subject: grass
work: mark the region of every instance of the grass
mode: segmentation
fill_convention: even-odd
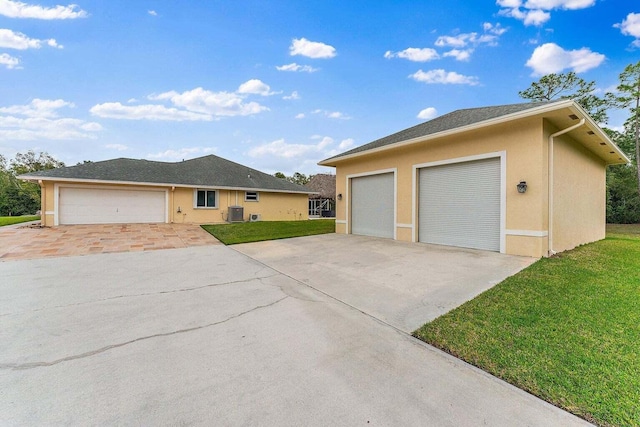
[[[332,233],[335,231],[335,220],[331,219],[325,220],[289,221],[266,221],[211,225],[204,225],[201,227],[207,231],[223,243],[227,245],[295,237]]]
[[[605,426],[640,425],[640,225],[610,226],[605,240],[577,248],[548,259],[542,259],[469,302],[415,331],[415,336],[523,389],[594,423]]]
[[[33,221],[40,220],[40,216],[34,215],[27,215],[23,216],[0,216],[0,227],[3,226]]]

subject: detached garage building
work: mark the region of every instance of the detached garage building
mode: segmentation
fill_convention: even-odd
[[[42,223],[46,226],[78,224],[132,223],[220,223],[228,221],[265,220],[308,220],[308,196],[314,192],[304,187],[213,155],[203,157],[172,163],[122,158],[48,170],[21,175],[21,179],[38,182],[42,190]]]
[[[541,257],[604,238],[606,210],[606,166],[630,161],[578,104],[571,100],[550,101],[458,110],[322,161],[319,165],[336,167],[337,184],[336,232],[383,237],[412,242],[421,242],[479,249],[524,256]]]

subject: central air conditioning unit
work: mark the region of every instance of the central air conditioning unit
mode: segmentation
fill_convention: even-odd
[[[250,214],[250,222],[254,222],[261,221],[261,214]]]
[[[243,222],[244,220],[244,214],[243,209],[245,209],[241,206],[231,206],[229,207],[228,218],[228,222]]]

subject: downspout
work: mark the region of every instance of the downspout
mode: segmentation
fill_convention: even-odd
[[[175,206],[175,201],[174,197],[175,186],[172,186],[171,189],[171,215],[169,219],[170,223],[174,223],[175,221],[175,210],[174,212]]]
[[[43,181],[38,179],[38,183],[40,187],[41,191],[41,220],[40,222],[41,226],[46,226],[46,189]]]
[[[548,256],[552,256],[556,253],[553,249],[553,199],[554,177],[554,156],[553,152],[554,142],[554,138],[574,130],[584,125],[586,119],[582,118],[580,122],[565,129],[552,134],[549,136],[548,145],[548,166],[549,170],[548,187]]]

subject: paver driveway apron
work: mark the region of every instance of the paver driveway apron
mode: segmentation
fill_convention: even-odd
[[[467,301],[534,262],[533,258],[512,256],[491,252],[432,245],[400,242],[394,240],[352,235],[329,234],[309,237],[262,242],[233,246],[237,250],[344,302],[406,332],[410,332]]]
[[[346,425],[513,426],[586,425],[582,421],[418,341],[411,337],[226,246],[212,245],[188,248],[0,262],[0,425]]]
[[[221,244],[216,239],[197,225],[187,224],[99,224],[95,225],[73,225],[48,228],[37,228],[24,226],[0,227],[0,260],[15,259],[27,259],[118,252],[130,252],[177,248],[216,244]]]

